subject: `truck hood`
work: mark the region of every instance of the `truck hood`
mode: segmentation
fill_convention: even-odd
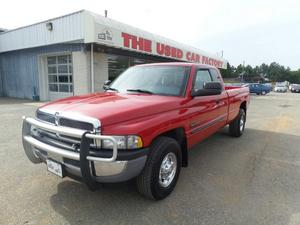
[[[66,112],[88,116],[99,119],[101,122],[102,126],[109,125],[135,119],[168,111],[173,110],[180,107],[180,103],[185,99],[181,97],[165,96],[142,94],[123,94],[112,92],[107,92],[103,93],[95,93],[87,95],[71,97],[51,102],[39,108],[42,110],[54,113]]]

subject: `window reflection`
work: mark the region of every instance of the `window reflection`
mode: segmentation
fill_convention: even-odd
[[[113,81],[116,78],[123,72],[128,68],[135,65],[143,64],[148,63],[152,63],[156,61],[146,59],[142,59],[133,57],[118,55],[109,54],[108,57],[108,70],[109,80]]]

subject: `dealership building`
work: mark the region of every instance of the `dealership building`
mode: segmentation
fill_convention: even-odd
[[[104,82],[109,79],[113,80],[128,67],[139,64],[156,62],[185,61],[211,65],[226,69],[227,61],[221,57],[206,52],[142,30],[93,13],[85,10],[77,12],[31,25],[11,30],[0,30],[0,96],[5,96],[46,101],[69,96],[101,91]]]

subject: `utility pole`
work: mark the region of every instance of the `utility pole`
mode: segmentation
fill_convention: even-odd
[[[106,10],[104,11],[105,17],[106,19],[108,15],[108,10]]]

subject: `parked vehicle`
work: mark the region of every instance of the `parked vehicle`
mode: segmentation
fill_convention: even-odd
[[[241,136],[244,132],[249,99],[249,87],[226,89],[221,76],[217,68],[190,63],[162,63],[141,65],[129,68],[110,84],[106,81],[105,85],[106,92],[71,97],[46,104],[37,110],[35,118],[23,117],[23,144],[25,152],[30,161],[34,163],[46,163],[49,171],[61,177],[68,176],[83,182],[92,190],[97,190],[99,183],[120,182],[135,178],[138,190],[147,197],[158,200],[164,198],[170,194],[175,187],[181,168],[188,166],[188,149],[219,130],[229,123],[229,133],[235,137]]]
[[[287,92],[287,87],[285,85],[281,84],[276,84],[275,88],[274,86],[274,91],[277,92]]]
[[[291,88],[291,92],[296,93],[300,93],[300,84],[293,84]]]
[[[258,95],[265,95],[271,91],[272,89],[271,87],[263,84],[257,83],[250,83],[249,86],[250,93],[254,93]]]
[[[292,90],[292,87],[297,84],[290,84],[288,89],[291,90]]]

